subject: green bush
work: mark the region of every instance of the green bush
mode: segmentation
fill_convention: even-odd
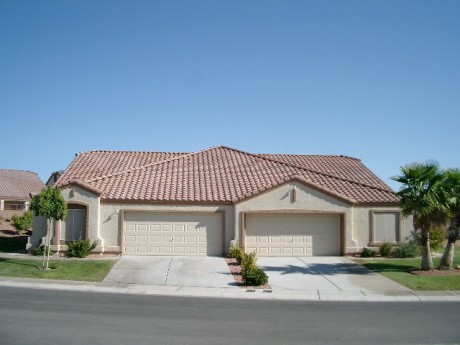
[[[436,251],[440,251],[444,246],[444,245],[446,238],[446,230],[442,227],[435,227],[430,230],[430,246],[431,250]]]
[[[393,252],[393,256],[397,258],[411,258],[415,257],[419,255],[419,246],[416,241],[408,241],[410,242],[406,242],[401,245],[394,248]]]
[[[97,244],[95,240],[92,244],[91,241],[87,239],[82,239],[77,241],[72,241],[66,242],[66,244],[68,248],[68,256],[70,257],[74,257],[83,258],[89,255],[90,251],[96,248]]]
[[[379,252],[382,257],[386,257],[390,256],[392,249],[392,244],[388,242],[384,242],[380,244],[379,248]]]
[[[237,260],[238,264],[241,264],[243,257],[245,254],[243,248],[237,243],[233,243],[230,245],[228,257],[233,258],[234,258]]]
[[[442,227],[431,227],[429,236],[430,242],[430,249],[433,251],[438,251],[444,247],[444,243],[446,239],[446,230]],[[413,238],[416,240],[418,245],[420,246],[422,245],[420,231],[415,231],[417,232],[413,233]]]
[[[251,266],[242,272],[242,276],[243,280],[246,285],[254,286],[263,285],[268,283],[268,277],[264,271],[260,268],[255,265]]]
[[[361,252],[360,256],[364,258],[376,257],[376,251],[370,248],[364,247]]]
[[[32,255],[37,256],[43,256],[45,253],[45,248],[48,248],[43,244],[33,249],[32,254]],[[49,253],[53,253],[52,251]]]
[[[21,233],[28,230],[32,228],[32,221],[33,215],[31,211],[27,211],[21,216],[13,215],[11,218],[11,223],[14,228],[20,233]]]
[[[243,254],[241,262],[241,266],[242,272],[252,269],[256,267],[257,267],[256,262],[256,253],[254,252],[252,253],[247,254],[245,253]]]

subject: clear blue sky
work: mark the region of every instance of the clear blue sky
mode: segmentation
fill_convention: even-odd
[[[224,145],[255,153],[342,154],[359,158],[395,190],[400,187],[389,180],[405,163],[435,159],[444,167],[460,167],[460,1],[266,1],[188,1],[38,1],[2,0],[0,4],[0,68],[1,168],[36,171],[45,182],[52,171],[66,168],[77,152],[97,149],[163,151],[197,151],[211,146]]]

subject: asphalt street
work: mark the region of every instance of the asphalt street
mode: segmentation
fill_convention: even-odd
[[[314,302],[272,301],[152,296],[94,293],[0,287],[0,341],[2,345],[18,344],[25,345],[32,344],[36,345],[64,343],[69,345],[78,344],[204,344],[265,344],[460,344],[460,329],[457,324],[460,319],[460,303],[410,302],[401,303],[397,302]]]

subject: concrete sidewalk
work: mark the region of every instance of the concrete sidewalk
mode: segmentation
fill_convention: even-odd
[[[271,290],[245,289],[235,286],[225,261],[214,258],[208,258],[204,266],[202,262],[194,263],[200,267],[200,272],[194,272],[193,267],[194,260],[166,259],[165,263],[158,259],[151,261],[161,266],[168,264],[168,268],[144,271],[145,260],[124,256],[102,282],[86,282],[5,277],[0,277],[0,286],[107,293],[157,295],[249,299],[297,300],[306,301],[382,301],[386,302],[397,301],[460,301],[460,291],[413,291],[373,272],[369,271],[345,258],[269,258],[261,258],[259,263],[266,271],[270,278]],[[10,254],[0,253],[1,258],[25,258],[25,254]],[[203,281],[202,269],[207,270],[207,279]],[[131,276],[133,271],[138,271],[139,276]]]
[[[133,294],[164,296],[193,297],[227,298],[232,299],[287,300],[312,301],[353,301],[374,302],[378,301],[385,302],[422,302],[439,301],[460,302],[460,291],[397,291],[393,292],[344,290],[331,292],[326,290],[280,291],[233,288],[214,288],[159,285],[126,284],[105,282],[97,283],[19,278],[0,277],[0,286],[73,291],[102,293]]]

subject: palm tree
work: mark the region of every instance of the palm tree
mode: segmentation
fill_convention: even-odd
[[[424,163],[414,163],[401,167],[401,175],[391,178],[403,185],[397,194],[400,198],[400,202],[402,214],[406,217],[413,215],[413,223],[415,230],[420,230],[421,235],[422,255],[421,270],[433,270],[433,264],[430,247],[430,228],[437,226],[444,226],[448,218],[448,200],[445,188],[443,188],[445,180],[445,175],[439,167],[438,163],[433,161],[429,161]]]
[[[439,269],[452,269],[455,245],[457,239],[459,234],[460,222],[460,170],[456,169],[446,170],[446,175],[445,186],[450,199],[449,206],[450,211],[449,226],[447,229],[447,237],[448,241],[439,266]]]

